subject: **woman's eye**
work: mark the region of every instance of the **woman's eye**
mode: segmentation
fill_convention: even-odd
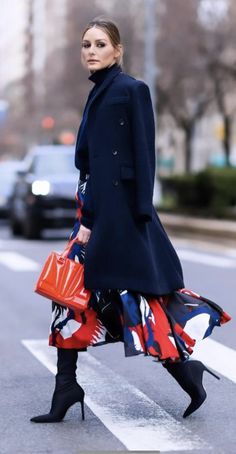
[[[90,44],[86,43],[82,43],[82,47],[86,48],[90,47]],[[97,46],[100,47],[104,47],[105,45],[105,43],[98,43]]]

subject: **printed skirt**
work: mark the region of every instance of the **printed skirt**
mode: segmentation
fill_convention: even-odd
[[[67,349],[71,348],[84,351],[89,347],[102,345],[115,342],[123,342],[125,357],[141,354],[154,356],[158,362],[186,360],[193,352],[196,342],[209,336],[214,328],[228,322],[231,318],[220,306],[190,290],[183,288],[177,290],[170,294],[154,297],[132,291],[128,289],[106,290],[97,289],[92,291],[88,306],[83,312],[66,308],[52,301],[52,318],[49,333],[49,345]],[[69,239],[75,238],[80,226],[81,208],[83,203],[88,176],[79,181],[76,192],[76,217],[74,226]],[[69,258],[83,264],[85,255],[86,246],[75,242],[70,252]]]

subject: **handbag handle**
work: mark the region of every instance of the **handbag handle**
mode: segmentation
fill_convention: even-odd
[[[74,240],[69,241],[61,255],[61,257],[66,258],[67,258],[67,257],[70,252],[72,248],[75,243],[82,244],[78,241],[77,237],[73,239]]]

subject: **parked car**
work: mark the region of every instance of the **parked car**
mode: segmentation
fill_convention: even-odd
[[[22,234],[27,238],[39,238],[41,233],[44,228],[61,227],[72,226],[75,218],[75,193],[79,175],[78,171],[74,165],[74,146],[52,145],[46,145],[44,146],[36,146],[31,149],[23,161],[24,169],[18,172],[18,177],[16,181],[11,199],[11,207],[10,224],[13,235],[18,235]]]
[[[16,160],[9,160],[0,162],[0,218],[7,218],[9,215],[10,205],[9,207],[10,199],[12,193],[17,173],[17,171],[21,169],[21,162]]]

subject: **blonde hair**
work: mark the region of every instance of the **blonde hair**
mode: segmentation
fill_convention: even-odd
[[[87,30],[93,27],[96,27],[101,29],[107,34],[110,39],[112,45],[115,49],[120,50],[120,54],[116,59],[116,63],[122,67],[123,63],[123,47],[121,43],[121,40],[119,30],[117,24],[113,21],[105,17],[97,16],[99,17],[96,17],[87,24],[82,34],[82,39]]]

